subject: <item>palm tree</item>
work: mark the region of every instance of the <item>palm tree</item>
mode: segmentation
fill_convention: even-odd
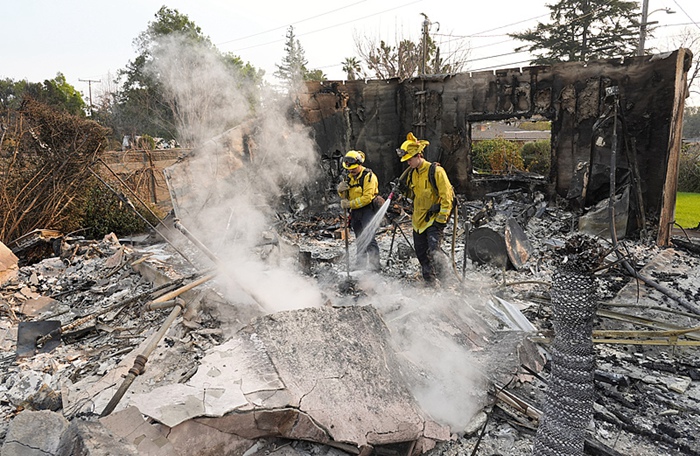
[[[347,80],[355,80],[361,75],[362,69],[360,63],[356,57],[348,57],[344,60],[342,69],[347,75]]]

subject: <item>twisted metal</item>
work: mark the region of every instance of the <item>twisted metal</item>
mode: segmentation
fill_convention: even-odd
[[[551,348],[551,375],[543,408],[543,415],[538,428],[532,454],[539,456],[575,456],[583,455],[586,428],[593,418],[594,381],[595,358],[592,339],[593,320],[597,306],[595,280],[590,272],[576,269],[573,265],[566,264],[553,274],[552,301],[553,323],[555,335]]]

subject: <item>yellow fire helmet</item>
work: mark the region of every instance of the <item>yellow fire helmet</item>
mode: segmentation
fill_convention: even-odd
[[[405,162],[414,156],[422,152],[429,143],[427,140],[418,140],[411,131],[407,135],[407,139],[402,144],[400,148],[396,150],[397,153],[401,159],[401,162]]]
[[[342,159],[342,165],[345,169],[350,170],[355,168],[364,163],[365,159],[365,155],[364,152],[357,150],[349,150]]]

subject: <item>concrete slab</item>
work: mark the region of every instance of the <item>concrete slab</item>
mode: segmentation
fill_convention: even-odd
[[[87,421],[79,419],[74,419],[61,437],[60,446],[56,453],[50,453],[59,456],[111,456],[115,455],[124,456],[138,456],[142,454],[130,443],[120,440],[108,431],[109,430],[98,421]]]
[[[399,363],[389,342],[391,338],[381,317],[373,306],[305,309],[294,312],[282,312],[257,319],[249,328],[251,337],[257,336],[261,347],[265,349],[293,399],[291,405],[308,414],[321,428],[326,429],[331,440],[353,443],[359,446],[416,440],[422,435],[425,421],[407,385],[403,380]]]
[[[169,456],[179,454],[165,435],[160,428],[147,423],[137,408],[132,406],[118,412],[113,413],[99,420],[112,434],[134,445],[138,451],[138,454],[146,456]],[[183,453],[186,454],[195,454],[193,453]]]
[[[265,353],[257,348],[253,342],[244,338],[236,338],[212,349],[208,355],[203,358],[197,372],[186,384],[165,385],[147,393],[133,395],[130,403],[138,407],[140,411],[168,426],[173,427],[189,419],[205,416],[220,416],[237,409],[244,409],[249,403],[245,396],[260,391],[284,390],[284,385]]]
[[[218,430],[196,420],[189,420],[171,429],[168,435],[169,440],[181,455],[215,456],[226,455],[243,455],[255,444],[255,440],[250,440],[236,435]]]
[[[197,423],[222,433],[246,439],[265,437],[281,437],[319,442],[342,442],[357,448],[424,439],[426,432],[431,435],[429,439],[445,440],[449,438],[449,429],[424,418],[402,376],[400,365],[390,344],[388,331],[374,306],[336,308],[326,307],[280,312],[255,319],[234,338],[209,352],[195,375],[185,384],[164,386],[149,393],[132,395],[130,402],[150,417],[172,427],[178,435]],[[201,451],[211,447],[203,441]]]

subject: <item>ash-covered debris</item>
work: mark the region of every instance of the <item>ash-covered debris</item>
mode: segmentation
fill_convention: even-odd
[[[699,455],[700,371],[698,316],[661,291],[628,276],[606,240],[591,248],[575,230],[576,217],[562,208],[520,191],[494,195],[484,200],[464,202],[446,230],[443,250],[450,263],[438,287],[424,287],[412,247],[411,225],[406,216],[387,217],[377,232],[382,268],[378,273],[358,269],[354,263],[354,237],[345,245],[343,214],[289,215],[277,231],[276,259],[267,252],[266,287],[275,288],[273,266],[289,264],[319,289],[321,306],[307,313],[291,310],[282,318],[259,307],[271,300],[286,300],[284,293],[271,297],[244,282],[234,294],[214,280],[190,291],[183,300],[189,303],[157,347],[111,417],[112,439],[134,404],[145,404],[139,413],[151,442],[161,441],[172,454],[198,454],[184,443],[185,436],[200,435],[199,451],[207,441],[225,442],[232,454],[288,451],[292,454],[357,453],[357,446],[344,446],[310,428],[264,433],[239,413],[209,418],[206,434],[200,417],[183,421],[163,409],[148,411],[153,388],[174,385],[179,392],[201,386],[203,359],[211,373],[214,352],[246,327],[258,348],[274,345],[291,357],[298,346],[277,336],[313,322],[324,325],[306,332],[305,350],[337,344],[346,351],[357,344],[350,331],[327,333],[333,312],[369,306],[376,310],[388,332],[396,369],[422,416],[450,430],[452,436],[429,432],[432,444],[412,432],[382,446],[371,438],[367,451],[439,455],[468,454],[531,455],[550,375],[549,352],[553,336],[551,290],[553,271],[565,264],[573,265],[584,256],[599,264],[590,270],[597,285],[599,306],[593,325],[595,364],[593,423],[586,428],[585,454]],[[163,324],[173,307],[152,305],[154,300],[203,276],[167,244],[127,245],[110,236],[102,240],[68,243],[60,254],[18,269],[16,277],[5,284],[0,293],[2,365],[1,435],[4,441],[13,418],[24,411],[52,411],[72,422],[106,422],[98,419],[147,341]],[[696,301],[700,279],[700,259],[689,250],[659,248],[643,241],[623,240],[619,243],[633,267],[685,299]],[[297,394],[316,410],[333,410],[320,393],[332,385],[296,379],[294,388],[241,399],[252,411],[274,399],[280,407]],[[43,343],[27,349],[36,352],[17,357],[19,324],[53,320],[60,323],[60,345],[42,354]],[[485,226],[505,241],[495,246],[484,236],[482,248],[508,259],[496,264],[470,252],[470,233]],[[515,221],[522,231],[516,240],[527,245],[528,255],[511,258],[513,245],[506,243],[506,228]],[[202,388],[201,402],[222,411],[217,382],[209,379]],[[319,356],[305,362],[326,368],[326,380],[344,377]],[[236,415],[237,438],[220,420]],[[156,430],[166,428],[154,416],[173,425],[165,435]],[[372,408],[355,395],[343,399]],[[315,443],[297,441],[294,437],[313,437]],[[347,359],[348,366],[360,366],[362,361]],[[288,382],[298,366],[288,369]],[[264,355],[276,364],[274,352]],[[273,330],[284,322],[284,332]]]

